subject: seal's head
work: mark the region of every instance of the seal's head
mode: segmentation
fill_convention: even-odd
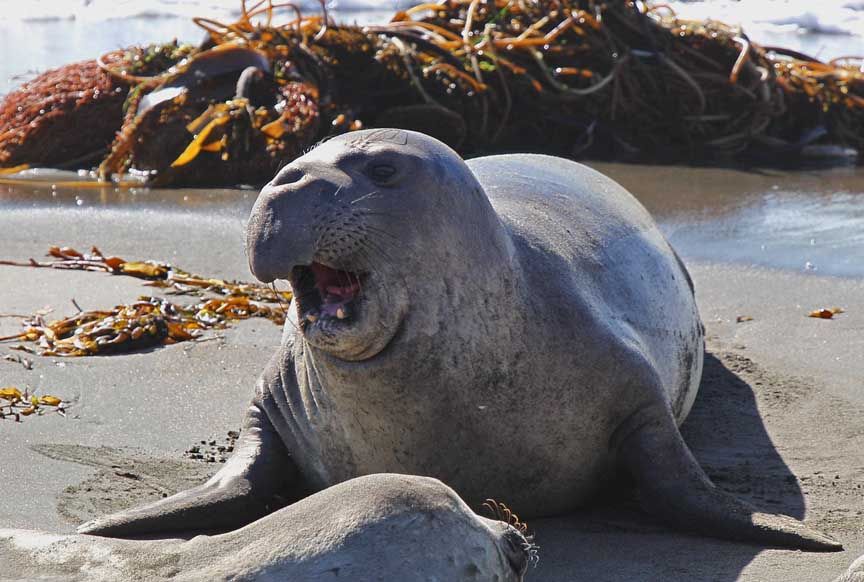
[[[247,252],[253,274],[264,282],[288,278],[294,291],[297,324],[305,342],[338,358],[353,361],[368,360],[383,350],[395,336],[412,303],[423,302],[430,283],[446,269],[450,276],[470,278],[495,262],[488,249],[504,249],[498,219],[476,178],[456,153],[438,140],[415,132],[385,129],[354,132],[330,139],[283,168],[262,191],[252,211],[247,233]]]

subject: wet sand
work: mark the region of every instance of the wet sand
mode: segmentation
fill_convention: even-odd
[[[846,552],[826,554],[773,550],[675,533],[636,511],[631,492],[621,491],[574,515],[531,522],[541,548],[539,568],[529,572],[528,580],[558,581],[573,580],[831,580],[864,550],[864,432],[862,428],[864,361],[864,278],[833,277],[695,259],[685,252],[697,289],[697,297],[708,334],[709,354],[701,392],[683,432],[697,457],[718,485],[766,510],[794,515],[844,542]],[[0,451],[0,483],[4,484],[0,521],[3,527],[69,532],[82,520],[175,492],[205,478],[220,464],[190,459],[184,452],[201,441],[223,443],[228,431],[237,430],[257,375],[278,342],[280,331],[268,321],[247,321],[220,334],[218,339],[120,356],[62,360],[32,356],[34,369],[0,359],[0,385],[27,387],[73,400],[67,419],[53,415],[0,424],[4,445]],[[201,202],[191,192],[141,193],[119,205],[109,196],[82,197],[80,206],[64,192],[53,198],[4,195],[0,220],[0,255],[14,259],[38,258],[49,245],[61,243],[86,249],[94,243],[106,252],[126,257],[164,259],[206,275],[249,280],[242,244],[243,223],[255,192],[230,203],[218,196]],[[137,280],[100,274],[0,267],[0,313],[30,313],[49,304],[58,316],[73,313],[72,298],[85,309],[115,305],[155,291]],[[629,174],[661,194],[666,187],[675,208],[698,196],[658,171]],[[847,309],[832,321],[806,318],[807,311],[825,305]],[[665,209],[646,194],[644,202],[666,221],[685,214]],[[0,335],[17,331],[17,320],[0,317]],[[168,207],[192,195],[185,208]],[[753,321],[735,323],[739,315],[753,316]],[[0,355],[15,354],[0,343]]]

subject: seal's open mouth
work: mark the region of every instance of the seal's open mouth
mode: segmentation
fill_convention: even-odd
[[[356,318],[361,288],[361,275],[347,271],[338,270],[316,262],[308,266],[298,266],[293,268],[290,278],[291,285],[297,302],[301,327],[305,330],[308,325],[333,321],[347,323]]]

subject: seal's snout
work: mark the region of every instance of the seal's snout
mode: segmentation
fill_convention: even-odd
[[[308,200],[296,195],[295,188],[280,186],[267,186],[261,192],[252,210],[246,232],[246,248],[250,269],[255,277],[264,282],[271,282],[276,279],[288,278],[294,266],[311,263],[314,255],[314,243],[311,230],[308,226],[309,220]]]

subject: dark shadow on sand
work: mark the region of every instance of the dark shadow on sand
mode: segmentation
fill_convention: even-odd
[[[549,582],[588,580],[595,582],[627,580],[679,582],[698,580],[729,582],[736,580],[742,571],[764,547],[690,535],[670,530],[651,517],[639,511],[633,492],[623,488],[600,499],[591,507],[563,518],[536,520],[530,523],[540,547],[540,562],[536,570],[529,571],[528,579]],[[804,497],[796,479],[770,440],[758,411],[753,389],[710,352],[706,357],[700,392],[690,415],[682,428],[683,436],[704,469],[718,486],[764,511],[787,514],[800,519],[804,514]]]

